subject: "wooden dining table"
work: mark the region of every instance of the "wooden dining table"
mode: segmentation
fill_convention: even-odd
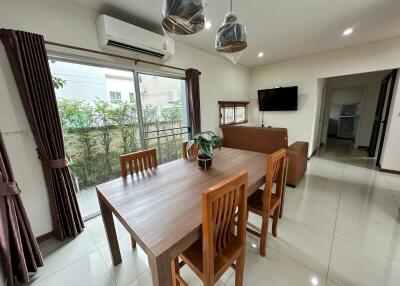
[[[238,172],[244,170],[248,172],[248,196],[254,192],[264,183],[266,168],[266,154],[243,150],[228,148],[223,148],[214,151],[212,167],[207,170],[199,169],[197,160],[179,159],[159,166],[151,171],[116,179],[96,186],[102,216],[114,266],[119,265],[122,261],[113,218],[113,213],[134,239],[147,254],[154,286],[172,286],[171,261],[201,237],[201,192],[204,190]]]

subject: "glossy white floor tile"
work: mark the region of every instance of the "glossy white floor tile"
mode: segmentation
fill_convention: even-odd
[[[138,247],[132,250],[130,236],[126,235],[119,239],[119,244],[123,263],[122,263],[116,267],[113,266],[108,245],[105,245],[98,249],[104,261],[115,281],[117,285],[126,285],[133,282],[144,272],[148,269],[148,265],[147,258],[146,254]]]
[[[336,220],[337,210],[324,206],[320,204],[305,200],[298,199],[294,196],[296,192],[293,192],[293,196],[289,196],[285,203],[284,216],[288,218],[313,227],[328,233],[331,234],[334,232],[335,220]]]
[[[332,255],[328,278],[342,285],[351,286],[375,286],[379,285],[392,286],[399,285],[400,279],[400,263],[361,247],[356,246],[348,242],[339,239],[335,239],[333,244]]]
[[[392,191],[392,194],[397,205],[397,207],[399,207],[400,209],[400,191]]]
[[[341,285],[334,282],[330,280],[327,280],[326,286],[341,286]]]
[[[285,286],[289,285],[306,286],[325,285],[325,278],[320,276],[315,272],[299,263],[281,254],[277,251],[271,248],[268,248],[266,257],[261,257],[258,252],[258,249],[250,250],[246,257],[245,265],[244,282],[245,286],[261,285],[270,286]],[[232,276],[227,283],[227,285],[234,285],[234,277]]]
[[[96,251],[86,256],[71,264],[59,271],[51,275],[46,279],[41,280],[37,282],[33,282],[32,285],[43,286],[68,285],[81,286],[93,285],[100,286],[107,286],[116,285],[102,258],[100,254]]]
[[[380,203],[388,205],[395,207],[397,206],[396,202],[393,200],[393,196],[391,190],[387,188],[382,188],[378,187],[359,184],[352,182],[343,182],[341,188],[342,194],[350,196],[358,200],[362,204],[370,202],[375,203]]]
[[[377,253],[394,259],[400,262],[400,225],[390,226],[369,220],[365,220],[355,216],[344,213],[339,213],[336,225],[335,237],[340,238],[361,247],[368,249]]]
[[[148,269],[143,273],[133,282],[127,285],[130,286],[152,286],[152,279],[150,269]]]
[[[44,257],[44,267],[39,268],[38,272],[35,274],[34,279],[35,281],[39,281],[63,269],[71,264],[88,255],[92,253],[97,251],[97,249],[93,242],[93,241],[87,230],[74,239],[68,239],[62,242],[57,241],[52,239],[45,242],[40,245],[41,250]]]
[[[88,231],[94,242],[97,247],[99,248],[108,244],[106,235],[103,223],[102,218],[103,217],[99,216],[97,217],[85,222],[85,226],[87,231]],[[117,236],[120,237],[125,236],[123,235],[128,235],[128,233],[119,221],[119,220],[114,217],[114,220],[116,228]]]
[[[354,164],[342,156],[363,156],[362,151],[352,149],[351,142],[338,140],[330,143],[310,160],[306,175],[296,188],[287,188],[283,220],[278,223],[278,237],[268,236],[267,257],[259,256],[259,239],[248,233],[247,241],[244,283],[248,286],[285,286],[289,285],[332,286],[385,286],[400,285],[400,176],[380,173],[372,168],[373,162],[366,160],[365,164]],[[115,268],[112,264],[101,216],[86,222],[86,230],[75,239],[62,242],[51,240],[41,244],[46,266],[41,268],[38,273],[32,276],[32,285],[77,285],[152,286],[152,281],[146,255],[139,247],[132,249],[130,243],[130,235],[116,219],[116,226],[123,262]],[[192,286],[199,286],[203,283],[188,267],[184,267],[181,272],[185,280]],[[234,285],[234,271],[230,268],[215,285],[220,286]],[[250,213],[249,222],[258,228],[261,224],[261,218]]]
[[[284,218],[279,222],[278,237],[274,237],[270,234],[269,247],[290,258],[312,269],[322,276],[325,276],[328,270],[332,242],[333,236],[309,226],[290,219]]]
[[[391,174],[385,174],[385,178],[388,184],[392,191],[395,191],[400,192],[400,177],[399,175]]]
[[[339,207],[339,211],[354,215],[364,219],[370,220],[381,223],[394,226],[399,224],[399,220],[398,216],[399,212],[397,207],[393,201],[389,204],[379,201],[374,201],[372,197],[368,199],[360,199],[352,195],[342,191]]]
[[[311,172],[305,179],[300,182],[295,191],[290,198],[295,198],[298,200],[304,200],[314,202],[330,208],[337,209],[338,207],[340,194],[341,180],[327,178],[317,175],[315,175]]]

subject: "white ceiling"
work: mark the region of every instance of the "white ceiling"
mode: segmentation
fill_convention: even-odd
[[[234,12],[247,27],[248,39],[248,46],[241,58],[240,63],[251,67],[317,53],[324,51],[351,46],[367,42],[400,35],[400,0],[248,0],[244,1],[234,0],[233,5]],[[161,0],[66,0],[66,1],[78,3],[98,12],[106,14],[156,32],[161,33]],[[214,54],[218,54],[214,49],[215,34],[229,8],[229,0],[208,0],[207,19],[212,22],[212,28],[191,36],[182,37],[177,40],[192,46]],[[348,27],[354,27],[354,33],[348,37],[342,37],[342,32]],[[257,55],[259,51],[264,51],[264,57],[260,60]]]

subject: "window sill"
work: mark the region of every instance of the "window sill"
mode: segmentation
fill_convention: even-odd
[[[244,123],[248,123],[248,120],[246,120],[244,121],[236,122],[224,124],[220,124],[219,127],[227,126],[236,125],[242,124]]]

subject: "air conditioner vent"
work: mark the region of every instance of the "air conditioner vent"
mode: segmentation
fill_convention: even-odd
[[[163,36],[158,34],[105,15],[100,15],[96,21],[99,47],[105,49],[120,50],[118,51],[124,50],[127,52],[133,52],[137,55],[138,53],[147,55],[158,58],[164,61],[168,60],[174,53],[174,41],[167,42]]]
[[[141,48],[133,46],[115,41],[109,40],[107,43],[108,46],[125,49],[125,50],[129,50],[135,52],[137,52],[153,56],[160,58],[162,58],[166,55],[159,53],[155,52]]]

